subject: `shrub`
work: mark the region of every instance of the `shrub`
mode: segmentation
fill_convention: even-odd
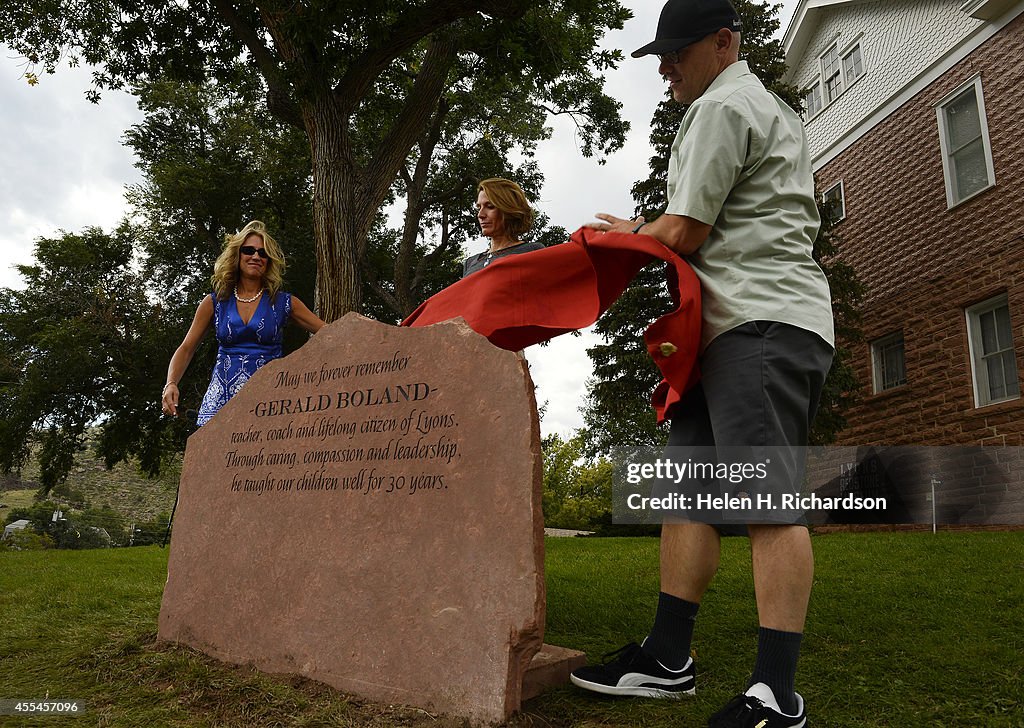
[[[39,534],[29,528],[26,528],[9,534],[6,539],[0,540],[0,551],[14,551],[41,550],[54,548],[55,544],[53,540],[49,535],[43,534]]]

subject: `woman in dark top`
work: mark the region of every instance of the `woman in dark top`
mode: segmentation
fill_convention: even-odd
[[[463,278],[482,269],[499,257],[543,249],[543,245],[537,242],[521,242],[520,237],[529,230],[533,217],[533,212],[522,189],[514,182],[500,178],[482,180],[478,187],[477,216],[482,234],[490,239],[490,245],[487,251],[467,258],[464,262]]]

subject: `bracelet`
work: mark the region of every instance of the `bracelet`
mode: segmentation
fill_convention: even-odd
[[[647,222],[646,221],[639,223],[639,224],[631,230],[633,234],[637,234],[643,226],[647,224]]]
[[[173,386],[177,387],[177,383],[175,382],[169,382],[163,387],[162,394],[166,392],[168,387]]]

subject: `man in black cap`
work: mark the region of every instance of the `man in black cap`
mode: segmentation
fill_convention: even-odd
[[[669,449],[703,446],[774,447],[797,453],[805,444],[835,347],[828,281],[810,254],[819,226],[809,154],[800,117],[759,81],[739,58],[740,20],[729,0],[669,0],[663,8],[655,40],[633,53],[633,57],[656,54],[675,101],[688,106],[673,146],[668,175],[666,213],[649,223],[600,214],[592,229],[649,234],[688,260],[701,281],[702,313],[701,383],[672,408]],[[803,700],[794,690],[795,672],[813,576],[813,558],[808,530],[799,520],[771,523],[752,518],[745,530],[750,539],[760,628],[756,663],[747,688],[710,719],[709,726],[727,728],[799,728],[807,724]],[[721,535],[730,528],[695,521],[665,522],[661,540],[661,590],[654,625],[642,645],[628,644],[609,663],[577,669],[571,679],[580,687],[611,695],[677,697],[695,692],[695,673],[690,644],[699,604],[718,567]],[[798,482],[800,465],[784,470],[783,480]]]

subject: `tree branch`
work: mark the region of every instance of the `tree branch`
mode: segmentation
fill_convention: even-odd
[[[353,60],[344,76],[335,87],[334,92],[341,103],[354,104],[363,98],[374,81],[390,64],[393,60],[434,32],[461,18],[480,13],[504,19],[514,19],[522,16],[533,5],[527,0],[433,0],[420,7],[403,13],[391,27],[379,35],[380,41],[366,49],[361,55]]]
[[[268,87],[267,102],[269,111],[281,121],[304,131],[301,115],[288,84],[285,80],[278,58],[263,42],[255,28],[244,20],[229,0],[211,0],[214,8],[232,30],[235,36],[249,51]]]
[[[586,109],[553,109],[544,104],[534,104],[534,107],[541,109],[553,116],[564,115],[568,115],[571,119],[579,132],[583,132],[584,128],[578,120],[576,115],[581,115],[587,118],[591,118]]]
[[[303,132],[307,132],[300,109],[289,92],[272,86],[268,82],[267,105],[271,114],[283,122]]]
[[[404,318],[411,312],[404,312],[397,298],[389,291],[379,284],[378,279],[368,279],[367,283],[384,302],[390,308],[398,315]],[[364,268],[364,272],[369,269]]]
[[[449,249],[454,238],[451,233],[448,217],[448,209],[442,209],[441,218],[441,239],[439,244],[429,253],[422,258],[417,265],[410,288],[414,291],[418,289],[422,283],[425,273],[441,255]]]
[[[443,203],[456,199],[463,191],[467,184],[473,181],[472,175],[464,172],[462,176],[457,180],[455,184],[445,191],[440,191],[434,195],[425,195],[423,199],[423,204],[425,208],[432,208],[440,206]]]
[[[437,35],[432,39],[424,60],[422,70],[407,98],[402,110],[391,126],[366,168],[366,193],[361,201],[360,220],[370,220],[385,198],[388,188],[406,159],[408,153],[430,118],[436,103],[443,91],[449,70],[456,56],[455,40],[448,35]]]
[[[583,108],[575,109],[564,109],[556,110],[551,108],[544,104],[534,104],[535,107],[541,109],[554,116],[566,114],[573,116],[577,114],[588,116],[587,110]]]
[[[284,80],[278,60],[268,47],[263,43],[256,30],[241,17],[230,0],[212,0],[212,4],[234,33],[237,39],[243,43],[252,56],[271,90],[287,93],[287,85]]]
[[[413,182],[413,178],[410,174],[408,169],[404,164],[399,167],[399,173],[402,179],[406,186],[406,189],[407,195],[412,187]]]
[[[429,128],[419,144],[420,152],[415,171],[415,182],[420,192],[425,189],[434,152],[442,134],[444,121],[450,109],[450,104],[442,97],[438,103]]]
[[[419,141],[419,154],[413,175],[409,178],[405,163],[400,166],[407,183],[407,207],[404,226],[394,266],[394,277],[395,291],[405,313],[411,312],[415,307],[413,300],[417,286],[416,277],[413,273],[413,260],[416,240],[420,233],[420,225],[425,207],[423,203],[423,194],[427,184],[432,159],[443,129],[444,121],[449,109],[449,104],[442,98],[438,103],[428,128]]]

